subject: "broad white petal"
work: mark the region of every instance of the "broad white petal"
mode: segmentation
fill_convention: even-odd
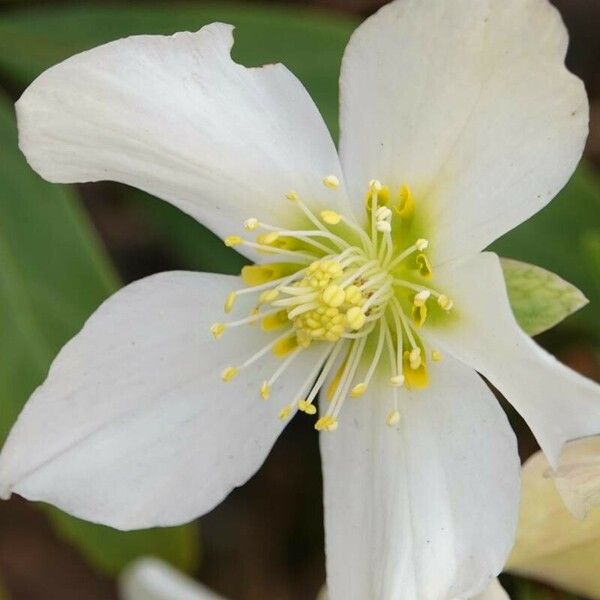
[[[199,583],[191,579],[165,562],[151,557],[139,559],[129,565],[119,577],[119,596],[121,600],[223,600],[223,598]]]
[[[600,553],[600,507],[595,506],[583,520],[576,520],[569,512],[555,485],[557,479],[553,480],[552,471],[542,452],[538,452],[527,460],[522,469],[522,496],[516,542],[506,567],[508,571],[527,577],[544,581],[558,588],[586,598],[600,598],[600,580],[598,576],[598,557]],[[561,458],[558,473],[562,471],[575,495],[580,491],[585,495],[594,479],[599,482],[600,470],[598,464],[594,466],[588,459],[598,459],[598,437],[567,443]]]
[[[323,466],[328,588],[331,600],[363,600],[368,597],[383,600],[446,600],[457,597],[466,598],[479,593],[501,570],[512,544],[516,526],[519,491],[519,464],[515,437],[502,410],[489,389],[474,371],[449,357],[432,370],[430,387],[420,391],[400,391],[401,422],[395,429],[386,426],[386,417],[392,408],[393,396],[386,378],[382,376],[364,396],[344,404],[337,432],[320,435]]]
[[[131,185],[168,200],[221,235],[240,233],[244,219],[251,217],[285,225],[299,213],[283,196],[292,189],[307,200],[332,204],[343,202],[344,192],[325,189],[321,181],[325,175],[340,175],[339,159],[329,133],[313,101],[296,77],[281,64],[249,69],[231,61],[232,26],[217,23],[205,27],[196,33],[185,32],[169,36],[137,36],[119,40],[76,55],[46,71],[27,89],[17,104],[20,145],[33,169],[52,182],[83,182],[109,179]]]
[[[409,184],[429,226],[436,263],[477,251],[545,206],[568,180],[581,156],[588,129],[588,104],[583,84],[563,67],[569,37],[557,11],[545,0],[395,0],[369,19],[355,31],[344,56],[341,84],[341,131],[340,152],[349,190],[362,203],[367,180],[377,178],[392,186]]]
[[[13,429],[0,456],[0,488],[5,495],[13,491],[32,500],[47,501],[76,516],[125,530],[186,522],[212,509],[235,487],[244,483],[260,466],[283,427],[277,415],[282,405],[294,400],[312,371],[317,368],[323,348],[318,346],[300,355],[274,387],[268,403],[259,398],[259,385],[275,370],[278,358],[269,355],[229,383],[222,383],[220,373],[226,366],[238,364],[269,340],[256,326],[227,331],[221,340],[214,342],[209,331],[211,323],[222,318],[222,298],[240,283],[235,277],[173,271],[150,277],[124,288],[106,301],[56,357],[45,383],[34,392]]]
[[[562,446],[566,441],[600,433],[600,386],[570,370],[541,348],[519,328],[511,312],[499,259],[494,253],[484,253],[468,259],[460,259],[435,270],[435,285],[453,298],[455,318],[444,326],[426,326],[424,332],[433,344],[437,344],[484,375],[501,391],[526,420],[552,465],[556,467]]]
[[[576,518],[583,521],[591,510],[600,506],[600,436],[592,437],[572,442],[565,447],[558,469],[552,474],[558,491],[570,513]],[[600,538],[600,531],[597,532]]]

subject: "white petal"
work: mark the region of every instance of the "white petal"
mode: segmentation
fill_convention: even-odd
[[[569,37],[558,13],[547,0],[395,0],[370,18],[354,33],[344,56],[341,85],[341,131],[340,152],[349,190],[362,202],[367,181],[374,177],[392,186],[411,185],[419,209],[426,215],[436,263],[477,251],[545,206],[565,184],[581,156],[588,128],[588,104],[583,84],[566,70],[563,63]]]
[[[600,580],[598,576],[598,557],[600,553],[600,508],[596,507],[582,520],[575,520],[557,491],[548,462],[540,451],[527,460],[522,469],[522,495],[518,531],[514,547],[505,569],[528,578],[544,581],[556,588],[587,598],[600,598]],[[598,464],[588,463],[589,458],[598,459],[598,438],[591,438],[566,444],[558,471],[567,470],[564,474],[575,496],[580,491],[585,494],[594,477],[599,482]]]
[[[552,465],[556,467],[562,446],[568,440],[600,433],[600,386],[570,370],[538,346],[519,328],[510,309],[499,258],[491,253],[484,253],[469,259],[455,261],[434,271],[436,285],[454,300],[456,318],[448,326],[427,326],[424,331],[432,341],[484,375],[501,391],[526,420]]]
[[[600,507],[600,435],[589,438],[578,440],[566,445],[556,472],[552,474],[558,491],[564,503],[574,517],[580,520],[584,519],[593,508]]]
[[[241,362],[269,340],[256,326],[226,331],[222,339],[214,342],[209,332],[210,324],[222,316],[222,298],[240,283],[236,277],[180,272],[172,272],[153,276],[128,286],[106,301],[56,357],[45,383],[34,392],[13,429],[0,457],[0,487],[5,494],[13,491],[32,500],[47,501],[76,516],[122,529],[129,529],[186,522],[210,510],[235,487],[244,483],[260,466],[283,427],[277,416],[282,405],[296,399],[305,381],[316,368],[324,348],[316,347],[300,355],[274,387],[268,403],[259,398],[260,383],[276,369],[277,359],[270,355],[227,384],[220,380],[221,369]]]
[[[20,146],[32,167],[51,182],[82,182],[108,179],[132,185],[171,202],[221,235],[239,233],[244,220],[252,216],[273,223],[290,224],[290,215],[300,214],[283,196],[292,189],[308,200],[327,202],[333,205],[343,201],[344,191],[326,189],[321,180],[329,173],[341,177],[336,150],[319,112],[301,83],[281,64],[249,69],[233,62],[229,55],[233,43],[232,26],[217,23],[205,27],[196,33],[179,33],[172,36],[137,36],[116,41],[74,56],[45,72],[27,89],[17,104]]]
[[[472,600],[510,600],[510,598],[497,579],[494,579],[489,585],[482,593],[474,597]]]
[[[391,388],[383,377],[361,399],[349,401],[343,406],[338,431],[320,436],[323,465],[328,587],[331,600],[363,600],[368,597],[383,600],[446,600],[457,597],[465,598],[479,593],[502,568],[513,541],[516,524],[519,493],[519,464],[515,437],[504,414],[490,391],[475,372],[449,357],[432,368],[430,388],[413,392],[400,390],[401,421],[397,428],[387,427],[386,418],[392,407]]]
[[[119,596],[121,600],[223,600],[223,598],[197,582],[191,579],[165,562],[152,557],[148,557],[137,560],[128,566],[119,578]]]

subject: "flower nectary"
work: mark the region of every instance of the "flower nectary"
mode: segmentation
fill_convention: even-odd
[[[254,242],[230,235],[224,240],[227,246],[245,245],[282,261],[243,267],[241,275],[248,287],[233,292],[225,299],[225,312],[231,312],[238,296],[253,294],[257,301],[249,316],[227,323],[215,323],[210,329],[217,340],[228,328],[259,323],[265,333],[281,332],[241,365],[225,367],[221,378],[227,382],[271,351],[283,361],[260,389],[260,396],[267,401],[272,386],[297,356],[312,344],[329,344],[331,348],[321,371],[307,396],[283,407],[280,412],[280,419],[286,420],[296,408],[310,415],[317,412],[314,400],[326,380],[330,380],[326,393],[329,404],[328,411],[317,420],[315,429],[329,431],[337,430],[339,413],[346,398],[362,396],[380,364],[388,365],[390,385],[397,390],[387,420],[389,426],[399,423],[398,388],[404,386],[415,389],[426,387],[428,382],[426,348],[418,332],[428,318],[441,316],[446,319],[454,304],[450,298],[430,285],[434,273],[427,254],[429,240],[415,235],[416,202],[408,186],[404,186],[394,195],[377,180],[369,182],[365,205],[365,227],[331,210],[323,210],[317,216],[295,192],[285,195],[302,214],[306,229],[285,229],[250,218],[243,225],[248,232],[261,231]],[[336,189],[340,183],[334,175],[322,180],[327,188]],[[441,360],[440,352],[432,348],[430,355],[432,362]]]

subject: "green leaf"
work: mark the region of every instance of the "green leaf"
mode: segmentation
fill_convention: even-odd
[[[0,441],[4,440],[10,427],[29,395],[43,380],[52,359],[59,349],[81,326],[98,304],[118,287],[118,280],[72,190],[68,188],[46,183],[29,168],[17,147],[16,129],[12,109],[6,99],[0,95],[0,320],[3,324],[0,339]],[[125,533],[82,522],[53,509],[49,512],[56,527],[99,567],[114,573],[135,557],[151,552],[185,569],[193,568],[197,557],[197,545],[194,526],[141,532]]]
[[[502,259],[502,267],[512,310],[520,326],[530,335],[536,335],[553,327],[570,315],[578,310],[588,302],[585,296],[577,288],[556,275],[537,266],[511,259]]]
[[[565,189],[542,211],[504,236],[491,246],[500,255],[533,263],[554,272],[582,290],[591,303],[567,321],[569,326],[574,326],[596,337],[600,336],[600,208],[600,180],[592,168],[584,163],[579,168]]]

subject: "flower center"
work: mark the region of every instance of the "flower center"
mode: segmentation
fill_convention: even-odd
[[[398,389],[404,386],[415,389],[425,387],[428,382],[426,349],[417,332],[433,312],[445,316],[453,307],[452,300],[429,285],[433,273],[426,251],[430,243],[424,238],[416,236],[415,201],[408,186],[403,186],[395,196],[378,181],[370,181],[366,198],[366,224],[364,228],[332,210],[321,211],[318,216],[292,191],[285,196],[299,209],[307,225],[305,229],[285,229],[250,218],[243,225],[248,232],[260,231],[254,242],[230,235],[224,240],[227,246],[244,245],[276,258],[277,262],[243,267],[241,277],[248,287],[230,293],[225,302],[225,312],[231,312],[239,295],[252,294],[257,300],[249,316],[227,323],[215,323],[210,330],[217,340],[227,329],[259,322],[270,341],[242,364],[228,367],[222,373],[222,380],[229,381],[270,352],[282,360],[272,376],[261,385],[260,397],[269,400],[272,387],[299,354],[314,344],[327,344],[327,358],[306,384],[305,395],[282,407],[279,417],[284,421],[297,409],[311,415],[316,414],[315,398],[326,380],[330,381],[326,391],[329,408],[315,423],[316,430],[337,430],[339,413],[346,398],[358,398],[366,391],[377,369],[387,369],[395,400],[387,419],[388,426],[396,426],[400,419]],[[333,192],[340,186],[337,178],[329,175],[322,183]],[[441,353],[431,350],[431,361],[441,361]]]

